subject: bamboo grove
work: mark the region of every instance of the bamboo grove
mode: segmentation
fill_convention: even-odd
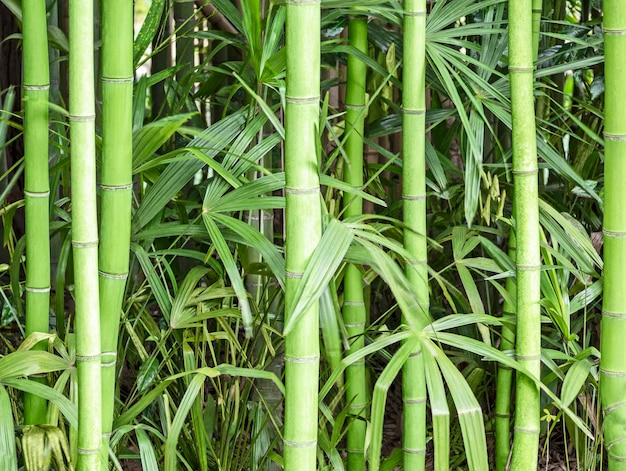
[[[246,0],[0,0],[0,209],[4,241],[0,254],[0,470],[349,470],[475,470],[626,469],[624,322],[626,318],[624,184],[625,107],[626,9],[619,0],[288,0],[281,2]]]

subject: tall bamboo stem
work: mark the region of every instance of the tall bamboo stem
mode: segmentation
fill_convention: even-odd
[[[319,118],[320,68],[320,23],[321,9],[319,1],[288,0],[286,8],[286,46],[287,50],[285,130],[286,214],[286,324],[289,320],[295,295],[307,264],[321,236],[321,215],[317,147]],[[286,471],[316,471],[319,368],[319,310],[316,302],[301,318],[292,331],[285,339],[285,397],[284,462]]]
[[[402,153],[403,157],[402,180],[403,215],[405,227],[404,234],[404,245],[413,258],[407,262],[406,271],[407,278],[418,298],[423,311],[414,313],[416,325],[424,325],[427,321],[429,300],[428,285],[426,232],[426,175],[425,152],[425,82],[426,0],[404,0],[404,28],[403,89],[402,97],[403,115]],[[420,346],[411,355],[404,366],[402,379],[404,411],[403,434],[404,470],[423,470],[425,466],[426,440],[426,388],[423,359]]]
[[[101,425],[100,323],[99,314],[98,269],[98,242],[96,196],[95,141],[95,112],[93,36],[93,0],[70,0],[70,120],[71,154],[72,222],[72,237],[75,283],[75,309],[76,357],[78,384],[78,458],[77,471],[92,471],[100,469]]]
[[[353,55],[349,53],[347,65],[346,106],[346,134],[345,151],[348,159],[344,167],[344,181],[357,189],[361,189],[363,185],[363,145],[365,106],[366,99],[365,92],[367,68],[363,62]],[[354,416],[347,432],[348,470],[365,470],[365,448],[367,387],[364,362],[357,362],[346,368],[346,396]],[[344,278],[344,293],[343,314],[344,322],[350,341],[349,355],[364,347],[364,332],[366,321],[362,273],[356,265],[348,265]],[[349,44],[366,55],[368,50],[367,27],[367,19],[363,17],[356,17],[349,20]],[[345,217],[358,216],[363,213],[362,198],[346,193],[343,201]]]
[[[45,0],[24,0],[23,2],[24,118],[25,182],[24,187],[25,203],[26,257],[26,335],[36,332],[49,332],[50,275],[49,202],[48,154],[49,137],[48,106],[50,84],[49,75],[48,48]],[[26,424],[41,424],[46,422],[46,399],[29,394],[25,394],[24,417]]]
[[[120,317],[129,263],[132,180],[132,114],[133,90],[133,0],[102,0],[102,82],[103,104],[100,245],[99,262],[100,320],[102,357],[102,463],[105,470],[108,462],[108,443],[113,420],[116,367],[116,356]]]
[[[537,379],[540,375],[541,332],[540,327],[540,246],[539,235],[537,161],[533,82],[532,0],[509,0],[509,72],[511,93],[513,158],[516,247],[517,314],[516,351],[517,358]],[[539,390],[532,379],[517,373],[514,443],[511,465],[512,470],[536,470],[540,420]]]
[[[624,429],[626,421],[626,403],[623,398],[626,387],[626,368],[623,343],[626,336],[626,304],[624,300],[626,289],[626,278],[623,273],[626,260],[626,216],[623,211],[626,204],[626,192],[624,188],[624,176],[626,172],[626,116],[624,112],[625,101],[623,89],[626,78],[626,6],[622,0],[604,0],[605,76],[605,123],[604,127],[605,149],[605,206],[603,227],[604,239],[604,273],[603,309],[601,337],[600,389],[604,416],[604,441],[607,451],[610,471],[626,470],[626,443]]]

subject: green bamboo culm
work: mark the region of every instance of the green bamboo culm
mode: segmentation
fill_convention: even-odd
[[[418,298],[422,311],[413,313],[415,324],[423,326],[427,324],[429,300],[427,262],[426,221],[425,106],[426,28],[426,0],[404,0],[403,72],[402,115],[403,124],[402,145],[403,164],[402,171],[402,187],[404,230],[404,246],[413,259],[406,263],[406,276]],[[404,408],[403,435],[404,469],[417,471],[425,469],[426,445],[426,386],[423,360],[420,346],[411,355],[403,368],[402,391]]]
[[[533,56],[536,59],[538,55],[541,27],[542,6],[543,0],[532,0],[532,34]]]
[[[95,111],[93,37],[93,0],[69,0],[70,24],[70,130],[72,213],[72,238],[75,285],[75,317],[76,357],[78,388],[78,423],[77,444],[78,450],[77,471],[92,471],[100,469],[101,428],[101,397],[99,293],[98,278],[98,241],[96,195],[95,139]]]
[[[345,104],[346,108],[345,128],[347,137],[344,145],[347,161],[344,167],[344,181],[356,189],[363,189],[363,139],[366,96],[365,92],[367,69],[366,65],[353,54],[349,54],[347,62],[347,75]],[[363,362],[357,362],[346,368],[346,397],[354,420],[350,423],[347,433],[348,471],[365,470],[366,407],[368,400],[365,366]],[[344,275],[344,290],[343,317],[350,344],[347,354],[353,353],[363,348],[366,313],[364,298],[362,273],[358,266],[349,264]],[[348,37],[349,45],[366,55],[368,50],[367,21],[366,17],[354,17],[349,20]],[[359,216],[363,213],[362,198],[346,193],[343,200],[344,217]]]
[[[26,336],[36,332],[49,332],[50,287],[49,187],[48,166],[48,155],[49,135],[48,108],[50,81],[49,76],[48,48],[45,0],[24,0],[22,4],[23,18],[23,41],[24,127],[25,178],[24,182],[26,247]],[[26,393],[24,407],[24,416],[25,424],[46,424],[46,399]],[[38,347],[45,349],[45,344]]]
[[[286,294],[285,323],[288,323],[297,290],[308,262],[321,237],[321,215],[317,148],[319,119],[320,69],[320,25],[321,7],[318,1],[287,0],[286,11],[286,107],[285,111],[286,235]],[[319,307],[316,303],[305,312],[289,334],[285,338],[285,388],[284,467],[285,471],[316,471],[319,370]]]
[[[194,67],[194,38],[191,36],[194,28],[194,0],[175,0],[173,10],[175,23],[176,39],[175,45],[176,49],[176,64],[183,66],[177,74],[177,81],[189,77],[188,72]]]
[[[101,197],[101,208],[99,266],[100,320],[102,359],[102,467],[107,470],[108,456],[108,445],[113,419],[116,370],[116,357],[120,317],[129,263],[132,186],[132,123],[133,89],[133,0],[102,0],[102,89],[103,99]]]
[[[538,178],[533,83],[532,0],[509,0],[509,69],[512,115],[512,136],[513,158],[516,246],[517,319],[516,342],[516,359],[536,378],[540,377],[541,332],[540,327],[540,249],[538,213]],[[516,471],[537,469],[537,455],[540,421],[540,399],[538,387],[533,380],[518,372],[516,379],[516,400],[513,449],[510,469]]]
[[[603,312],[601,327],[600,392],[604,416],[604,438],[610,471],[626,470],[626,443],[624,431],[626,420],[626,404],[623,399],[626,388],[626,366],[623,355],[623,344],[626,337],[626,304],[624,300],[626,281],[623,271],[626,264],[626,216],[623,211],[626,204],[626,192],[624,188],[624,176],[626,172],[626,117],[624,113],[625,103],[623,85],[626,78],[626,4],[621,0],[605,0],[603,6],[604,15],[603,24],[605,47],[605,113],[604,132],[605,148],[604,171],[605,185],[604,189],[605,205],[603,228],[604,239]]]
[[[513,371],[510,367],[499,365],[497,374],[495,412],[495,430],[496,448],[495,452],[496,464],[496,471],[506,471],[510,452],[510,414]],[[515,349],[515,331],[504,324],[501,329],[501,336],[500,349],[503,353]],[[515,234],[512,229],[509,234],[509,245],[508,254],[514,264],[516,260],[516,245]],[[504,288],[514,300],[516,293],[516,284],[514,278],[508,277]],[[507,299],[503,304],[503,315],[511,317],[515,316],[515,304]],[[516,205],[513,202],[513,212]]]

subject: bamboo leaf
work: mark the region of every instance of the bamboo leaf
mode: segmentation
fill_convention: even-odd
[[[330,280],[343,260],[353,238],[353,233],[340,221],[333,219],[326,228],[319,243],[309,261],[293,301],[293,305],[286,309],[291,313],[282,333],[286,336],[292,330],[301,316],[311,305],[317,301],[327,287]]]
[[[17,471],[17,452],[15,438],[15,426],[12,411],[11,401],[5,388],[0,385],[0,468],[9,471]]]

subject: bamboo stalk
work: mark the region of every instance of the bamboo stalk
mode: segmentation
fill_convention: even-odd
[[[348,161],[344,166],[344,181],[356,189],[361,189],[363,185],[363,140],[366,97],[365,92],[367,69],[366,65],[352,54],[348,54],[347,67],[345,132],[347,136],[344,146]],[[365,470],[366,407],[368,398],[368,392],[364,361],[350,365],[346,370],[346,395],[353,418],[347,432],[348,470]],[[366,321],[362,273],[358,266],[349,264],[344,275],[344,293],[343,314],[344,322],[350,342],[350,348],[346,353],[351,354],[364,347],[364,332]],[[348,35],[348,44],[366,55],[368,50],[367,21],[366,17],[354,17],[349,20]],[[343,199],[344,217],[359,216],[363,213],[362,198],[346,193]]]
[[[102,81],[103,103],[101,198],[101,212],[99,266],[100,318],[102,357],[102,465],[105,470],[108,462],[108,445],[113,419],[116,370],[116,357],[120,317],[129,263],[132,184],[132,115],[133,91],[133,0],[102,0]]]
[[[402,152],[403,156],[402,181],[403,215],[405,227],[404,234],[404,246],[414,259],[407,262],[406,271],[407,278],[417,296],[423,311],[414,313],[416,325],[425,325],[427,321],[429,300],[428,285],[426,232],[426,175],[425,152],[425,56],[426,0],[404,0],[404,37],[403,92],[402,96],[403,116]],[[404,406],[403,439],[404,461],[404,469],[421,470],[425,469],[426,437],[426,385],[421,347],[418,346],[408,359],[403,369],[402,390]],[[406,317],[410,313],[402,313]]]
[[[626,304],[623,299],[626,288],[626,278],[623,273],[626,256],[626,218],[624,212],[626,197],[624,186],[626,142],[626,117],[624,113],[624,101],[623,87],[626,76],[626,4],[620,0],[605,0],[603,29],[605,42],[605,115],[604,133],[605,145],[605,206],[603,227],[604,241],[604,279],[602,328],[601,333],[600,389],[604,418],[604,438],[610,471],[626,470],[626,442],[624,434],[624,424],[626,420],[626,404],[623,397],[626,386],[626,367],[624,363],[623,344],[626,337]]]
[[[287,50],[285,129],[286,215],[286,323],[288,322],[296,293],[306,266],[321,236],[321,214],[317,150],[319,111],[320,77],[320,22],[321,10],[319,1],[286,0],[286,46]],[[318,411],[319,363],[319,308],[316,302],[300,319],[290,334],[285,337],[285,385],[284,470],[289,471],[316,471]]]
[[[517,315],[516,348],[517,358],[537,379],[540,375],[541,333],[540,328],[540,243],[539,238],[537,165],[533,81],[532,0],[509,0],[509,69],[512,115],[512,132],[516,246]],[[514,441],[511,470],[536,470],[540,420],[539,390],[534,381],[522,374],[517,373]]]
[[[72,237],[75,283],[75,311],[76,356],[78,387],[78,450],[77,471],[100,470],[101,426],[100,322],[99,315],[98,268],[98,240],[96,203],[94,71],[93,38],[93,0],[70,0],[70,120],[71,154],[72,224]]]
[[[46,0],[23,0],[23,4],[24,115],[25,182],[24,186],[25,204],[26,256],[26,336],[36,332],[49,332],[50,289],[49,189],[48,163],[49,127],[48,101],[50,88],[46,12]],[[25,424],[42,424],[46,422],[46,399],[29,394],[25,394],[24,415]],[[37,347],[45,350],[45,343]]]

